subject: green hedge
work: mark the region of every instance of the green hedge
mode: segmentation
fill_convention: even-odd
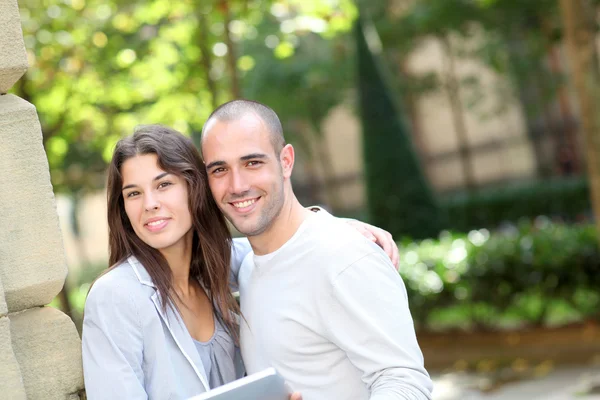
[[[582,178],[569,178],[518,184],[497,188],[482,189],[471,194],[463,193],[441,196],[440,202],[448,217],[448,228],[457,231],[467,231],[474,228],[489,227],[494,227],[505,221],[517,221],[523,217],[535,217],[539,215],[559,216],[569,220],[578,220],[591,209],[587,179]]]
[[[419,326],[431,326],[444,317],[444,311],[453,310],[445,316],[451,326],[467,323],[470,327],[493,328],[509,322],[538,325],[552,322],[557,313],[569,319],[595,318],[598,314],[600,278],[600,256],[595,229],[592,225],[567,225],[552,223],[547,217],[538,217],[534,222],[521,222],[518,226],[506,225],[503,229],[491,234],[485,229],[472,231],[467,235],[443,232],[438,240],[425,240],[419,243],[413,242],[400,243],[401,255],[400,272],[406,284],[413,317]]]

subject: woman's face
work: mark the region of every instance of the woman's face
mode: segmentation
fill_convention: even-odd
[[[123,185],[122,192],[126,213],[137,236],[147,244],[163,253],[167,252],[171,254],[179,252],[183,255],[187,251],[191,251],[192,237],[192,220],[189,208],[187,183],[183,178],[166,172],[158,166],[156,154],[146,154],[133,157],[124,162],[121,168],[121,174],[123,178]]]

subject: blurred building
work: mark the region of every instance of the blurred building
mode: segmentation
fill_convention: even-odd
[[[500,76],[478,61],[458,58],[452,59],[460,105],[459,113],[462,119],[464,140],[460,139],[451,98],[444,89],[433,90],[411,98],[403,104],[403,113],[410,128],[413,143],[421,161],[422,167],[435,191],[440,194],[464,190],[468,187],[477,188],[575,173],[582,168],[578,164],[582,145],[575,139],[577,110],[573,98],[573,90],[568,86],[558,93],[541,116],[526,115],[527,104],[509,89],[511,84],[506,76]],[[326,184],[335,187],[341,200],[340,210],[354,212],[365,207],[360,122],[350,105],[338,106],[331,112],[324,125],[328,149],[331,155],[335,179],[330,181],[311,182],[309,174],[305,173],[306,160],[300,159],[296,166],[296,189],[304,203],[319,202],[328,203],[324,188]],[[429,39],[413,52],[405,66],[408,76],[432,73],[441,81],[447,79],[448,61],[441,42],[435,39]],[[561,49],[556,48],[551,61],[561,63],[560,68],[565,69]],[[478,83],[475,89],[460,83],[477,76]],[[473,181],[469,183],[465,171],[465,164],[471,169]],[[476,90],[483,93],[478,99],[472,94]]]

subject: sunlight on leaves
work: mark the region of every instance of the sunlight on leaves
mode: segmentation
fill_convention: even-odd
[[[118,65],[122,68],[128,67],[129,66],[134,63],[137,57],[136,53],[134,50],[130,49],[122,49],[118,54],[116,58],[117,62]]]
[[[103,32],[97,32],[93,34],[92,40],[93,44],[97,47],[101,48],[105,47],[108,41],[108,39],[105,33]]]
[[[275,48],[274,53],[276,57],[280,59],[284,59],[290,57],[294,54],[294,46],[290,43],[286,41],[282,42]]]

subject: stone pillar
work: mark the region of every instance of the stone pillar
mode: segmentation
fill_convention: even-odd
[[[69,317],[57,310],[46,306],[60,292],[66,277],[67,269],[47,160],[42,143],[42,133],[35,106],[22,99],[7,92],[28,68],[18,9],[17,0],[0,0],[0,173],[2,185],[0,195],[2,229],[0,229],[0,399],[28,400],[79,399],[83,389],[80,340],[76,329]]]

